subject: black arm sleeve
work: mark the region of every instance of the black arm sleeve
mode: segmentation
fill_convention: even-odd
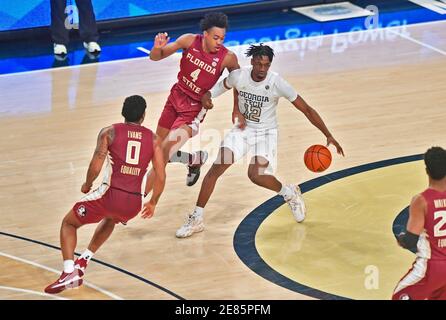
[[[419,239],[419,235],[414,234],[408,231],[404,232],[401,232],[397,237],[398,242],[402,247],[407,249],[413,252],[417,252],[417,244]]]

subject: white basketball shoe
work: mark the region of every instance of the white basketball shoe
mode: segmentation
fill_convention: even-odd
[[[299,186],[295,185],[287,185],[287,187],[294,191],[294,196],[290,198],[285,200],[288,204],[296,221],[300,223],[301,222],[303,222],[306,216],[306,207]]]
[[[187,220],[185,224],[179,228],[176,232],[176,237],[181,238],[183,238],[190,237],[192,234],[200,232],[204,230],[204,226],[203,217],[204,216],[198,215],[197,216],[195,212],[190,215],[189,215]]]

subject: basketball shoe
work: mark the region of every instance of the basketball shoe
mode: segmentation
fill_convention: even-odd
[[[300,223],[300,222],[305,221],[304,220],[306,216],[306,207],[300,190],[299,186],[295,185],[287,185],[287,187],[294,191],[294,196],[290,198],[285,200],[288,204],[296,221]]]
[[[198,180],[200,176],[200,173],[202,165],[207,161],[208,157],[208,152],[204,151],[199,151],[195,153],[194,160],[194,164],[190,165],[188,165],[188,172],[186,180],[186,185],[189,186],[193,186]]]
[[[80,257],[76,259],[75,262],[74,268],[78,270],[79,272],[80,277],[82,277],[85,275],[86,269],[88,262],[88,260]]]
[[[69,273],[62,272],[61,276],[53,283],[48,286],[44,289],[45,292],[51,294],[56,294],[61,292],[69,288],[75,288],[81,286],[83,282],[82,277],[79,270],[75,268],[73,272]]]
[[[190,236],[194,233],[196,233],[200,232],[204,230],[204,226],[203,217],[198,215],[197,216],[195,212],[190,215],[189,215],[187,220],[185,224],[179,228],[176,232],[176,237],[181,238],[185,238]]]

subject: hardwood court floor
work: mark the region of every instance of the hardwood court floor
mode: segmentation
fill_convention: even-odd
[[[148,100],[149,109],[145,125],[154,129],[178,70],[179,55],[160,62],[138,59],[4,76],[0,76],[0,147],[0,231],[58,246],[60,220],[81,195],[80,190],[95,144],[97,134],[102,127],[121,121],[120,110],[124,97],[138,93]],[[431,145],[445,145],[444,126],[446,119],[446,23],[439,22],[383,31],[376,34],[363,33],[287,41],[273,44],[277,54],[271,70],[280,72],[322,116],[331,131],[344,148],[347,157],[334,156],[334,160],[327,173],[365,163],[424,152]],[[201,180],[192,189],[185,186],[186,169],[180,165],[169,165],[167,185],[154,217],[149,221],[136,218],[126,226],[118,226],[110,239],[94,257],[123,270],[118,270],[96,263],[90,265],[85,279],[100,288],[83,287],[62,296],[69,298],[175,299],[179,296],[188,299],[308,299],[259,277],[240,261],[233,249],[233,236],[238,225],[247,214],[275,194],[252,185],[247,176],[247,160],[230,168],[218,184],[205,213],[206,230],[188,239],[175,239],[174,233],[194,206]],[[58,275],[42,267],[61,270],[61,257],[58,251],[40,244],[0,234],[0,266],[7,271],[0,279],[0,299],[25,299],[49,298],[30,291],[40,291]],[[303,168],[303,152],[310,145],[325,142],[324,137],[297,111],[285,100],[281,100],[278,109],[280,131],[277,176],[287,183],[305,181],[318,176]],[[222,134],[231,127],[231,93],[216,100],[214,111],[209,112],[202,127],[202,142],[196,137],[186,148],[211,150],[211,159],[204,169],[205,174],[216,153]],[[84,251],[95,227],[87,226],[80,230],[78,236],[78,251]],[[127,274],[124,270],[157,284],[172,292],[166,292]],[[244,48],[235,48],[242,66],[250,62],[241,56]],[[28,289],[28,293],[16,291],[10,288]],[[33,273],[32,279],[22,275]]]

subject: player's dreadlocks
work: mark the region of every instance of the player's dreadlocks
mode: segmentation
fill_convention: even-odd
[[[271,63],[272,61],[274,56],[274,52],[272,48],[268,46],[261,43],[258,45],[251,45],[246,52],[246,56],[249,57],[256,57],[267,56],[269,59]]]

